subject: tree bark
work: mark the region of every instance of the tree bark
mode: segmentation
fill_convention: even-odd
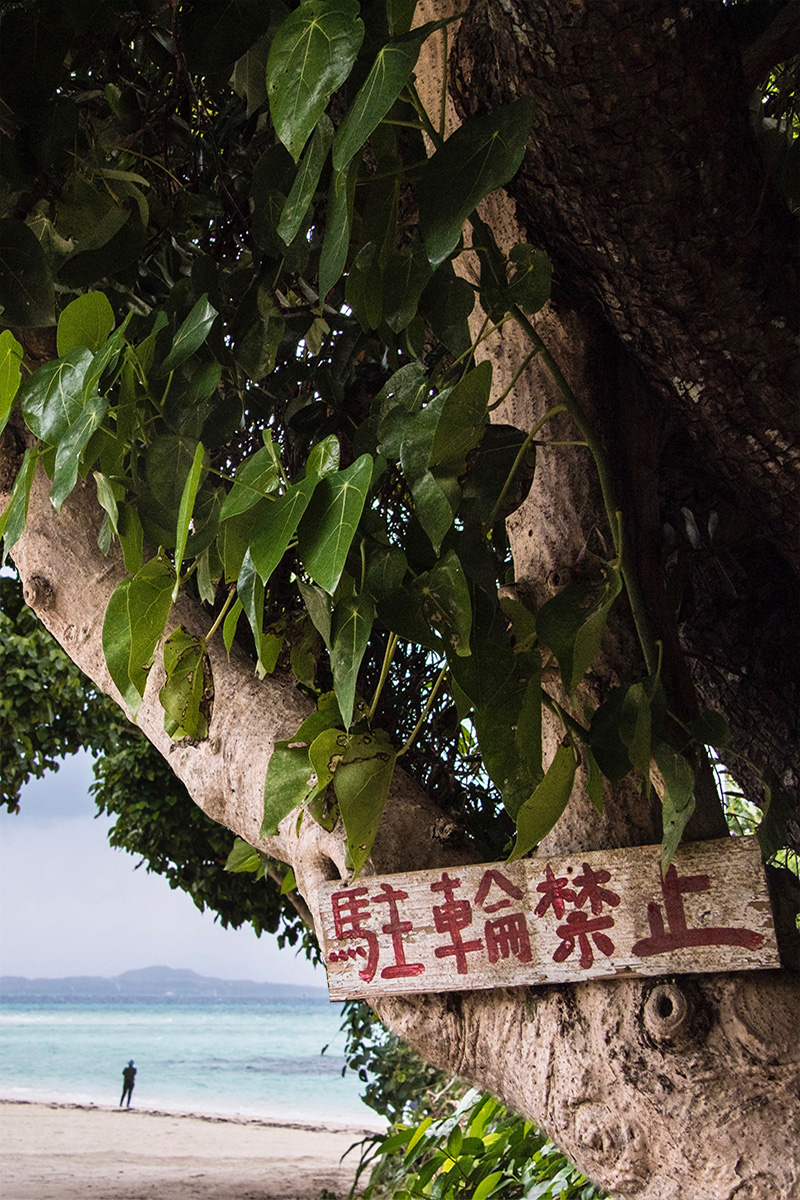
[[[795,617],[779,583],[764,582],[757,602],[752,591],[765,562],[780,565],[777,580],[796,581],[797,456],[789,296],[792,266],[779,242],[788,217],[775,208],[743,126],[742,97],[715,5],[558,0],[535,5],[500,0],[472,5],[451,57],[454,90],[465,113],[476,95],[489,107],[520,94],[536,94],[540,109],[532,154],[515,193],[524,235],[547,248],[557,265],[554,303],[536,320],[615,457],[616,477],[639,568],[680,688],[682,653],[664,591],[662,523],[686,506],[701,520],[712,506],[747,498],[721,562],[738,593],[735,620],[718,593],[715,547],[706,547],[683,611],[682,642],[694,652],[694,676],[705,696],[714,690],[737,735],[749,736],[754,761],[790,763],[797,721],[786,649]],[[798,1076],[800,993],[796,977],[781,971],[381,999],[379,1016],[430,1061],[480,1084],[541,1125],[583,1170],[618,1196],[657,1200],[751,1200],[800,1196]],[[255,846],[292,865],[312,914],[321,881],[345,876],[343,835],[288,817],[276,838],[260,839],[263,779],[273,742],[293,734],[307,706],[289,679],[255,680],[249,659],[212,650],[214,706],[207,742],[173,744],[163,730],[158,666],[153,667],[138,721],[204,810]],[[96,544],[99,515],[90,490],[80,485],[56,518],[40,471],[25,534],[13,551],[30,604],[69,654],[100,688],[114,695],[102,655],[101,630],[106,601],[124,572],[116,557],[102,557]],[[540,602],[581,571],[586,552],[608,535],[585,451],[555,447],[541,450],[533,492],[509,524],[518,579]],[[448,843],[439,812],[408,778],[398,773],[368,870],[383,873],[468,862],[471,851]],[[626,791],[609,799],[602,818],[581,798],[547,843],[550,851],[648,842],[659,838],[657,807]],[[640,671],[639,653],[623,616],[587,693]],[[534,370],[496,415],[530,429],[551,403],[548,378]],[[526,349],[505,331],[490,347],[499,393]],[[492,200],[483,213],[507,245],[519,239],[507,207]],[[0,491],[7,491],[20,448],[7,430],[0,467]],[[181,599],[174,621],[203,631],[205,619],[191,600]],[[745,666],[753,682],[748,715],[732,675]],[[758,602],[772,615],[742,644]],[[786,715],[767,727],[777,695]]]
[[[796,1103],[800,988],[784,971],[752,974],[619,982],[385,999],[375,1005],[382,1019],[430,1061],[476,1082],[540,1124],[590,1176],[620,1196],[678,1200],[690,1191],[713,1200],[800,1195],[796,1147],[800,1138],[800,1110]],[[307,706],[288,680],[256,680],[249,659],[216,651],[211,659],[216,693],[208,741],[171,744],[158,702],[159,669],[153,666],[138,721],[205,812],[260,849],[293,865],[303,897],[315,914],[319,883],[345,875],[342,829],[328,833],[306,820],[297,833],[295,816],[285,819],[277,838],[259,839],[264,772],[273,741],[293,733]],[[115,694],[103,660],[101,637],[105,603],[124,572],[113,554],[104,559],[95,542],[100,520],[91,490],[80,484],[57,517],[48,500],[49,483],[41,470],[34,486],[26,532],[13,551],[29,603],[71,657],[104,692]],[[459,863],[471,857],[443,841],[440,814],[407,778],[397,777],[369,869],[381,873]],[[184,599],[173,617],[191,629],[204,627],[205,621],[192,600]],[[8,430],[3,439],[4,458],[19,458]]]

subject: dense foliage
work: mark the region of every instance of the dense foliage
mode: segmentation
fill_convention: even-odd
[[[9,421],[20,444],[20,471],[0,529],[11,553],[24,528],[34,467],[43,461],[58,509],[81,478],[91,482],[104,515],[101,547],[119,543],[129,575],[109,604],[103,637],[109,669],[134,718],[156,653],[163,653],[165,726],[174,739],[206,737],[215,691],[206,651],[212,636],[247,647],[259,674],[289,671],[318,707],[293,738],[277,746],[265,782],[264,835],[296,807],[329,827],[341,816],[355,872],[367,862],[396,762],[401,757],[451,819],[455,837],[467,830],[488,858],[530,852],[565,810],[579,765],[599,807],[603,777],[615,785],[633,773],[646,790],[656,777],[663,805],[666,862],[694,808],[695,771],[706,744],[727,746],[725,720],[705,710],[688,726],[676,720],[619,513],[604,448],[529,319],[550,297],[550,262],[539,249],[522,243],[503,255],[475,206],[517,171],[536,112],[526,99],[473,119],[446,139],[443,114],[424,111],[413,75],[424,42],[443,22],[412,31],[413,1],[363,5],[347,0],[163,4],[156,0],[27,0],[4,6],[0,47],[0,305],[0,430]],[[269,866],[201,816],[158,757],[99,697],[85,698],[65,660],[41,636],[4,583],[0,664],[15,684],[2,698],[3,800],[12,808],[26,772],[40,773],[78,743],[99,750],[97,801],[118,818],[112,837],[232,922],[299,935],[294,911],[247,875]],[[588,1196],[590,1186],[566,1179],[557,1193],[541,1135],[474,1095],[455,1114],[413,1126],[408,1104],[436,1080],[353,1009],[351,1058],[375,1107],[393,1117],[397,1130],[381,1157],[399,1156],[401,1176],[384,1167],[374,1183],[398,1194]],[[586,573],[535,612],[500,587],[514,581],[504,521],[527,494],[552,417],[564,411],[602,486],[608,527],[586,554]],[[561,402],[529,433],[493,423],[492,366],[475,358],[509,320],[517,323],[561,390]],[[779,187],[796,200],[796,63],[764,90],[756,120]],[[575,699],[601,644],[612,607],[630,609],[641,650],[626,679],[591,712]],[[764,855],[781,850],[790,812],[777,765],[765,783]],[[190,589],[209,609],[204,636],[178,629],[157,650],[179,589]],[[32,373],[22,363],[27,330],[53,328],[51,359]],[[542,762],[542,708],[560,721],[561,746],[546,772]],[[479,285],[465,284],[451,265],[466,242],[478,253]],[[542,689],[542,658],[558,663],[560,684]],[[487,319],[469,326],[477,298]],[[44,702],[40,666],[49,661]],[[55,718],[42,726],[42,702]]]
[[[28,327],[57,322],[56,358],[20,382],[21,347],[9,330],[1,334],[3,424],[16,406],[37,443],[25,453],[2,525],[8,551],[22,532],[33,471],[40,457],[52,478],[52,501],[59,508],[80,477],[92,479],[105,516],[100,544],[119,541],[131,577],[114,593],[106,615],[104,645],[109,668],[134,718],[154,655],[180,587],[191,587],[211,609],[205,636],[176,628],[163,646],[165,727],[174,738],[204,738],[214,702],[206,645],[211,636],[248,641],[260,674],[288,667],[320,705],[292,740],[277,745],[265,783],[265,835],[297,805],[326,825],[343,818],[353,868],[363,867],[378,826],[396,760],[422,740],[416,713],[442,732],[430,758],[452,792],[456,751],[476,750],[504,805],[507,826],[481,821],[487,847],[497,853],[516,824],[513,858],[530,851],[564,811],[579,763],[588,769],[591,798],[601,805],[601,775],[616,784],[633,770],[649,789],[653,762],[664,809],[664,857],[668,860],[694,807],[694,769],[703,743],[727,743],[725,721],[703,712],[692,727],[675,721],[661,676],[660,654],[628,553],[604,449],[528,318],[549,298],[550,266],[543,252],[520,244],[504,257],[474,210],[479,200],[515,174],[536,114],[525,98],[467,123],[448,138],[418,100],[413,71],[423,43],[443,22],[409,32],[414,4],[358,6],[354,0],[309,0],[291,12],[261,4],[157,6],[40,1],[12,6],[3,19],[5,118],[0,293],[7,324]],[[519,599],[497,596],[511,575],[504,520],[527,492],[551,412],[530,434],[490,422],[492,362],[475,363],[475,350],[509,319],[518,322],[551,372],[602,484],[611,536],[596,547],[587,573],[532,614]],[[569,707],[600,646],[611,607],[626,596],[641,643],[641,666],[592,713]],[[468,325],[476,293],[451,267],[462,247],[465,226],[480,259],[480,301],[487,316],[475,341]],[[562,723],[562,747],[545,773],[541,747],[542,705]],[[558,661],[563,691],[542,690],[542,654]],[[385,686],[390,674],[408,685],[395,706]],[[424,712],[406,702],[411,691],[427,700]],[[407,732],[398,717],[415,712]]]

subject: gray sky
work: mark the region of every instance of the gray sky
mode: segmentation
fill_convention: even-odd
[[[171,889],[164,878],[136,868],[138,858],[109,846],[105,835],[114,818],[93,816],[97,811],[87,789],[92,780],[90,755],[81,753],[41,780],[31,781],[22,792],[20,814],[0,814],[0,973],[44,978],[88,974],[110,976],[129,970],[158,965],[190,969],[207,976],[325,986],[325,974],[289,949],[279,950],[274,937],[264,933],[259,940],[251,929],[223,930],[208,911],[200,913],[186,893]]]

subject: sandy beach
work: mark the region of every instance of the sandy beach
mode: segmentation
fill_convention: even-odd
[[[347,1196],[357,1167],[359,1151],[353,1151],[340,1163],[349,1146],[365,1137],[365,1130],[350,1126],[315,1127],[235,1117],[160,1112],[142,1109],[119,1110],[111,1107],[0,1101],[0,1193],[4,1200],[316,1200],[326,1191],[338,1197]]]

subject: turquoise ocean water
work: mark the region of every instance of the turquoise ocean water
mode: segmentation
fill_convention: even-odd
[[[321,1002],[302,1001],[264,1004],[0,1004],[0,1098],[116,1105],[122,1090],[122,1068],[133,1058],[138,1071],[132,1104],[145,1108],[230,1114],[314,1123],[322,1121],[380,1129],[382,1120],[359,1099],[359,1078],[349,1070],[342,1078],[344,1037],[339,1031],[342,1007]]]

